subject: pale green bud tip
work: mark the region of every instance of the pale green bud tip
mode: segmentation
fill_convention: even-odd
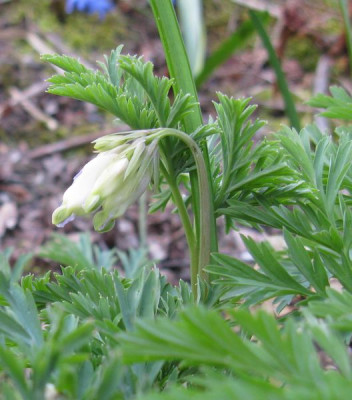
[[[61,227],[65,226],[68,222],[72,221],[75,217],[75,215],[69,210],[64,206],[60,206],[53,212],[52,219],[52,223],[57,226]]]
[[[112,150],[122,146],[127,142],[128,138],[125,134],[121,133],[117,133],[115,134],[111,134],[103,136],[93,141],[95,150],[97,150],[100,152]]]
[[[132,142],[137,139],[143,138],[145,139],[148,135],[148,131],[138,130],[139,131],[126,132],[122,132],[106,135],[99,138],[93,141],[95,150],[100,152],[107,151],[115,149],[119,147],[123,148],[127,144]]]
[[[115,220],[110,218],[104,211],[100,211],[102,212],[99,212],[94,216],[93,221],[94,228],[96,231],[101,233],[110,231],[114,226],[115,224]],[[113,217],[116,218],[116,217],[117,216]]]
[[[87,198],[87,199],[84,206],[84,210],[88,213],[94,212],[101,204],[101,200],[99,195],[92,195]]]

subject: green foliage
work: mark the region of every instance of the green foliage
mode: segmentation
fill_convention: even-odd
[[[8,336],[14,334],[19,344],[22,348],[29,347],[33,353],[35,352],[37,347],[42,344],[43,340],[39,319],[33,298],[30,292],[21,290],[19,286],[12,281],[8,280],[4,274],[0,272],[0,290],[1,294],[5,300],[6,304],[1,311],[1,317],[2,321],[1,328],[2,333]]]
[[[226,282],[227,288],[233,297],[246,300],[247,304],[257,304],[269,298],[279,298],[283,296],[282,300],[284,305],[290,302],[291,297],[286,295],[292,295],[299,294],[303,296],[315,296],[315,292],[309,291],[309,284],[313,281],[319,289],[319,291],[324,293],[326,281],[322,282],[318,281],[318,276],[311,277],[308,271],[313,269],[311,261],[307,254],[303,252],[300,255],[301,259],[297,253],[297,265],[291,261],[279,256],[269,244],[265,243],[256,243],[251,239],[244,239],[244,241],[260,269],[257,270],[246,264],[229,256],[221,254],[213,254],[213,264],[206,269],[220,279],[215,282],[222,285]],[[326,279],[326,273],[323,267],[320,274]],[[303,268],[306,267],[305,260],[310,268],[306,270]],[[308,275],[311,281],[304,276]]]
[[[192,105],[191,95],[183,95],[179,93],[171,106],[168,94],[173,84],[172,80],[165,78],[157,78],[153,73],[153,66],[151,62],[144,63],[141,58],[121,55],[122,45],[112,51],[109,57],[105,57],[105,63],[100,63],[102,70],[93,71],[87,68],[72,57],[56,55],[43,55],[42,59],[55,65],[65,71],[64,75],[55,75],[49,79],[50,85],[48,92],[56,95],[65,96],[92,103],[100,108],[113,114],[120,120],[134,129],[148,129],[160,127],[177,127],[180,121],[190,112]]]
[[[33,257],[33,254],[30,253],[19,256],[14,265],[12,267],[10,264],[10,258],[13,252],[14,248],[8,248],[1,253],[0,262],[0,271],[5,275],[6,279],[13,281],[18,281],[23,273],[25,268]]]
[[[219,134],[221,141],[222,178],[220,191],[218,194],[216,204],[222,204],[231,194],[236,187],[240,186],[239,181],[248,175],[253,158],[251,153],[252,143],[252,138],[259,128],[264,125],[264,121],[255,120],[254,124],[247,120],[254,111],[256,106],[248,106],[250,98],[236,100],[218,93],[219,103],[214,103],[218,116],[217,122],[219,127]]]
[[[330,86],[330,91],[333,97],[322,94],[318,94],[308,101],[308,104],[314,107],[326,109],[326,111],[322,112],[321,115],[331,118],[342,119],[342,120],[351,121],[352,117],[351,110],[352,112],[352,97],[342,88],[335,86]]]
[[[217,278],[215,283],[221,285],[226,284],[229,291],[228,296],[238,299],[245,299],[248,304],[255,304],[269,298],[275,298],[281,309],[293,299],[287,295],[299,294],[305,298],[325,297],[330,278],[335,278],[350,292],[352,288],[351,242],[350,238],[351,226],[350,198],[351,194],[351,160],[352,146],[350,132],[342,127],[338,129],[339,135],[336,141],[323,134],[314,125],[305,127],[300,133],[285,127],[265,151],[272,146],[278,154],[275,164],[281,164],[288,175],[261,175],[257,181],[251,179],[257,166],[248,168],[243,189],[237,184],[241,191],[232,192],[224,206],[218,209],[218,213],[245,224],[250,224],[254,227],[265,226],[283,230],[287,249],[280,254],[265,243],[259,244],[248,238],[242,238],[258,267],[257,270],[231,257],[219,254],[213,254],[213,263],[206,269]],[[251,182],[259,182],[260,187],[251,186]],[[270,187],[274,182],[276,187]]]
[[[124,330],[132,331],[137,318],[154,319],[157,314],[173,317],[179,308],[185,304],[193,302],[189,286],[181,282],[179,288],[173,288],[157,270],[150,269],[148,261],[141,262],[137,251],[129,257],[124,257],[124,267],[128,268],[128,261],[139,263],[139,267],[134,266],[133,278],[122,278],[116,269],[111,271],[89,264],[63,268],[61,273],[37,278],[32,275],[23,276],[20,285],[0,271],[0,295],[3,300],[0,307],[0,393],[12,393],[10,398],[29,400],[46,399],[51,390],[64,399],[101,399],[130,398],[135,394],[151,388],[158,376],[162,377],[163,362],[140,364],[130,367],[122,364],[120,355],[116,347],[119,343],[117,333]],[[88,237],[83,235],[81,244],[71,244],[57,235],[56,239],[69,248],[75,250],[71,260],[80,260],[80,245],[88,246]],[[171,365],[164,367],[169,371],[175,368]],[[50,245],[56,247],[59,242],[55,242]],[[63,253],[65,263],[68,256]],[[31,373],[25,373],[25,368],[29,369]]]
[[[142,146],[159,135],[160,173],[154,210],[164,208],[170,199],[174,202],[184,225],[191,255],[192,288],[182,280],[177,287],[170,285],[148,258],[144,249],[131,250],[128,254],[91,245],[89,236],[83,234],[76,244],[58,234],[40,251],[41,256],[61,264],[61,272],[37,277],[30,275],[20,277],[30,256],[24,256],[11,268],[10,263],[11,249],[0,257],[0,394],[7,399],[43,400],[49,398],[93,400],[138,399],[295,399],[330,400],[349,397],[352,387],[352,366],[348,348],[352,333],[352,230],[351,198],[352,180],[352,132],[350,126],[340,126],[330,137],[311,124],[300,131],[284,127],[271,139],[254,141],[254,136],[263,125],[263,121],[250,121],[256,106],[249,105],[250,99],[233,99],[219,93],[215,119],[203,124],[197,99],[171,1],[150,0],[166,51],[172,79],[155,77],[152,64],[137,57],[121,55],[121,46],[114,50],[96,72],[70,57],[53,55],[43,57],[66,72],[51,78],[49,92],[90,102],[111,113],[138,132],[122,133],[106,139],[107,151],[114,151],[117,142],[127,147],[126,140],[139,138]],[[242,238],[253,260],[248,264],[217,251],[214,219],[225,216],[227,230],[243,225],[259,229],[273,228],[281,231],[287,246],[279,252],[266,242],[258,243],[248,236]],[[325,116],[350,120],[351,97],[342,89],[331,88],[333,97],[318,95],[309,104],[326,109]],[[257,13],[252,12],[252,21],[267,46],[272,63],[281,71]],[[271,314],[257,308],[269,298],[276,307]],[[204,270],[200,260],[207,260],[212,248],[211,262]],[[299,125],[291,107],[291,125]],[[189,192],[184,197],[179,190],[180,184]],[[288,90],[279,75],[281,91]],[[118,262],[123,274],[115,267]]]
[[[281,206],[271,206],[269,196],[262,196],[260,192],[254,196],[253,206],[257,201],[257,207],[253,207],[253,213],[245,204],[241,204],[237,201],[229,200],[230,207],[220,211],[240,219],[242,211],[243,219],[280,228],[284,227],[293,232],[337,250],[341,249],[342,243],[337,239],[338,234],[337,230],[344,226],[344,219],[349,217],[349,213],[345,211],[343,203],[349,202],[348,196],[344,195],[345,191],[350,192],[351,160],[349,156],[351,151],[351,143],[348,135],[340,136],[338,144],[329,137],[324,135],[314,126],[308,126],[299,133],[286,128],[278,134],[279,144],[278,150],[281,156],[281,160],[290,168],[297,182],[298,191],[288,204],[296,206],[291,210]],[[262,211],[258,217],[256,211],[260,209]]]
[[[228,227],[233,225],[232,218],[245,224],[252,222],[264,223],[265,212],[259,212],[263,222],[250,217],[249,213],[254,214],[257,209],[263,208],[267,211],[272,206],[289,205],[313,196],[314,188],[303,176],[295,157],[302,157],[295,131],[287,129],[274,141],[264,141],[253,147],[252,139],[256,132],[263,126],[264,122],[259,120],[253,121],[249,120],[250,115],[254,112],[256,106],[248,106],[249,99],[242,99],[236,100],[219,94],[220,103],[215,105],[218,115],[219,136],[221,145],[217,144],[211,152],[211,157],[215,160],[213,173],[215,184],[216,199],[215,203],[217,216],[225,215]],[[220,176],[219,164],[223,166]],[[241,218],[242,212],[245,217]],[[294,151],[296,154],[289,154]]]
[[[296,399],[317,400],[333,400],[342,396],[349,396],[351,388],[351,383],[338,377],[329,377],[328,381],[323,382],[318,392],[313,391],[308,386],[298,385],[287,387],[279,387],[261,380],[249,379],[238,381],[234,380],[233,377],[225,377],[220,374],[215,374],[210,371],[204,379],[196,380],[197,388],[173,387],[170,391],[164,392],[158,395],[154,394],[139,397],[138,399],[149,400],[186,400],[190,399],[199,400],[211,400],[215,398],[220,398],[223,400],[239,400],[243,399],[260,400],[292,400]]]
[[[181,313],[176,321],[165,319],[153,322],[144,321],[138,324],[136,332],[131,335],[120,334],[124,358],[128,362],[164,359],[180,359],[184,364],[202,367],[206,365],[219,368],[217,373],[205,370],[211,381],[189,379],[189,390],[178,388],[154,398],[167,399],[186,398],[187,394],[192,398],[209,397],[208,389],[214,396],[222,396],[225,387],[225,398],[239,398],[240,394],[252,395],[248,398],[288,398],[334,399],[337,394],[347,392],[351,388],[352,370],[342,337],[336,333],[329,323],[320,322],[310,315],[299,323],[294,323],[292,319],[280,324],[274,318],[263,311],[253,314],[245,310],[229,311],[230,320],[226,321],[213,311],[197,308],[193,308]],[[327,372],[322,364],[323,350],[331,357],[330,363],[338,368]],[[219,375],[224,367],[228,372],[224,375]],[[235,331],[231,325],[235,324]]]
[[[116,250],[103,250],[97,246],[92,244],[89,234],[81,234],[78,243],[73,242],[63,235],[57,234],[53,234],[52,239],[43,247],[39,253],[41,257],[57,262],[64,266],[71,266],[77,269],[102,268],[109,270],[116,264],[117,258]]]
[[[327,292],[327,298],[323,301],[313,301],[309,303],[309,309],[311,313],[320,318],[326,318],[331,324],[334,328],[338,330],[347,334],[345,338],[349,339],[351,330],[351,312],[352,296],[348,291],[339,292],[333,289],[329,288],[326,292]]]

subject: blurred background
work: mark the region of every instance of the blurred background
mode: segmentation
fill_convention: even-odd
[[[116,123],[111,116],[90,105],[73,100],[46,94],[46,79],[58,72],[40,60],[40,53],[61,53],[78,57],[86,66],[97,68],[96,62],[120,44],[124,44],[124,53],[143,55],[145,59],[154,62],[157,75],[168,75],[162,48],[148,0],[0,0],[0,249],[14,246],[13,259],[28,251],[36,251],[46,242],[53,232],[63,232],[75,242],[80,232],[91,232],[92,241],[107,249],[114,247],[123,250],[139,246],[138,205],[131,207],[111,232],[102,235],[92,232],[91,220],[77,219],[60,230],[51,224],[51,214],[61,201],[62,195],[74,176],[91,156],[91,141],[102,135],[126,129]],[[351,92],[349,51],[352,40],[346,21],[351,18],[352,2],[337,0],[202,0],[179,0],[174,3],[182,29],[192,68],[199,91],[199,99],[206,119],[215,112],[212,104],[218,90],[235,97],[252,96],[253,102],[259,105],[256,115],[270,122],[259,134],[270,135],[284,123],[296,126],[294,116],[288,107],[273,56],[281,64],[285,83],[289,88],[294,107],[301,125],[314,121],[314,110],[303,104],[316,92],[328,92],[329,85],[338,84]],[[151,258],[159,261],[160,268],[173,279],[183,277],[188,264],[186,246],[178,219],[170,207],[165,213],[148,215],[148,247]],[[221,243],[222,250],[243,259],[248,256],[236,232],[227,237],[224,233]],[[279,249],[283,241],[273,230],[264,233],[250,232],[255,238],[264,235]],[[34,272],[48,266],[39,258],[35,258],[32,267]],[[319,117],[316,122],[325,130],[327,122]],[[265,37],[259,28],[263,28],[269,42],[265,44]],[[257,17],[257,23],[253,18],[253,11]]]

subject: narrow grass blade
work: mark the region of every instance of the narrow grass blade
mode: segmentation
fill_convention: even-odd
[[[349,18],[348,5],[346,0],[339,0],[339,3],[341,11],[343,17],[344,25],[346,36],[347,45],[349,58],[349,62],[351,74],[352,74],[352,30],[350,20]]]
[[[193,79],[189,62],[180,30],[176,17],[174,9],[170,0],[152,0],[150,2],[163,46],[170,75],[175,81],[176,95],[180,90],[184,93],[190,93],[198,101],[197,91]],[[202,116],[199,104],[195,104],[193,112],[185,117],[185,121],[186,129],[191,133],[202,124]]]
[[[249,20],[242,23],[240,27],[226,39],[222,42],[218,48],[209,56],[205,63],[203,68],[200,72],[196,78],[196,86],[199,87],[206,81],[216,68],[222,64],[233,54],[244,46],[255,31],[255,28],[252,21]]]
[[[296,130],[300,131],[300,123],[292,96],[289,90],[288,86],[283,70],[282,70],[280,61],[277,56],[269,37],[263,26],[261,14],[250,9],[249,13],[253,23],[267,51],[269,58],[270,63],[275,72],[279,88],[284,100],[286,113],[290,121],[291,126],[295,128]]]

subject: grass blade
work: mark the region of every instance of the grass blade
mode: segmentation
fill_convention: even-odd
[[[270,39],[267,33],[264,28],[262,21],[263,18],[261,14],[255,11],[251,10],[249,12],[252,21],[267,51],[270,63],[275,72],[277,78],[277,82],[285,104],[285,110],[291,124],[296,130],[300,131],[300,123],[292,96],[289,90],[287,82],[283,71],[281,65],[279,58],[277,56]]]
[[[352,31],[349,16],[347,1],[345,0],[339,0],[339,4],[343,18],[345,31],[346,35],[347,49],[348,47],[349,62],[351,74],[352,72]]]
[[[249,38],[252,36],[255,31],[255,28],[252,21],[249,20],[242,23],[240,27],[226,39],[219,46],[206,60],[203,68],[197,76],[196,79],[196,86],[199,87],[206,81],[216,68],[222,64],[233,54],[244,46]]]

